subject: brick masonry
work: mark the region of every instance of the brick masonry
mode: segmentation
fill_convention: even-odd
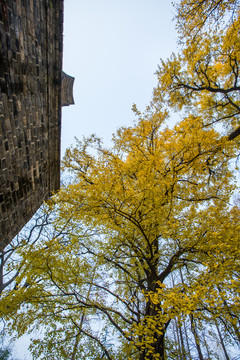
[[[45,199],[60,188],[60,142],[61,120],[61,87],[62,53],[63,13],[63,0],[1,0],[0,5],[0,141],[0,249],[6,246],[32,216]]]

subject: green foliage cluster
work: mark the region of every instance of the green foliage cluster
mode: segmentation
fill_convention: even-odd
[[[0,360],[5,360],[9,359],[10,353],[11,352],[7,349],[0,349]]]

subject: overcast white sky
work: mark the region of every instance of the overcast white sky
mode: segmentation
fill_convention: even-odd
[[[172,20],[174,13],[170,0],[64,0],[64,55],[63,70],[70,75],[75,77],[74,92],[75,105],[63,108],[62,125],[62,156],[67,147],[74,143],[74,137],[87,136],[94,133],[103,138],[106,145],[110,145],[112,133],[119,127],[123,125],[131,125],[134,118],[131,108],[134,102],[141,111],[148,105],[152,95],[153,88],[156,84],[156,77],[155,73],[160,58],[166,59],[176,48],[177,35]],[[27,351],[28,341],[27,335],[24,339],[20,339],[14,348],[14,357],[20,360],[32,360],[31,354]]]
[[[74,135],[79,138],[83,135],[87,136],[94,132],[99,136],[103,138],[106,145],[110,145],[111,135],[119,126],[131,124],[134,116],[131,110],[132,104],[136,103],[139,109],[143,110],[150,100],[153,88],[156,84],[156,77],[155,73],[160,58],[167,58],[176,48],[176,42],[177,36],[172,19],[175,13],[170,0],[65,0],[64,41],[64,53],[63,70],[75,78],[74,91],[75,106],[63,107],[62,128],[62,156],[67,147],[74,142]]]

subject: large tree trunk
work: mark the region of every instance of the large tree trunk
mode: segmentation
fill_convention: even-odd
[[[145,360],[147,355],[147,357],[150,360],[156,359],[154,355],[158,354],[159,354],[159,360],[165,360],[165,336],[167,328],[170,322],[170,319],[169,321],[161,326],[160,324],[159,324],[161,332],[161,336],[158,332],[156,332],[152,335],[153,337],[153,341],[151,345],[153,348],[154,354],[153,356],[147,354],[147,349],[146,349],[141,352],[139,360]],[[153,319],[156,319],[162,311],[161,304],[154,304],[149,300],[146,304],[145,313],[146,319],[149,317]],[[156,281],[154,281],[153,282],[151,277],[149,283],[150,285],[149,287],[152,291],[152,289],[156,290]],[[147,326],[147,321],[146,323],[146,328]],[[152,285],[150,283],[152,281]],[[140,341],[141,343],[141,338]]]
[[[147,352],[145,349],[140,355],[139,360],[145,360],[146,358],[146,356],[148,360],[154,360],[156,354],[159,354],[159,360],[165,360],[165,349],[164,338],[164,334],[160,336],[159,336],[155,343],[153,344],[155,351],[154,350],[154,355],[150,356],[148,354],[148,358],[147,356]]]

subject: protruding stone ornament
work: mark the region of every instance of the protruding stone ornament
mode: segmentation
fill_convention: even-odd
[[[61,105],[64,106],[68,106],[74,104],[73,91],[73,84],[75,79],[64,72],[62,70],[62,76],[61,95]]]

